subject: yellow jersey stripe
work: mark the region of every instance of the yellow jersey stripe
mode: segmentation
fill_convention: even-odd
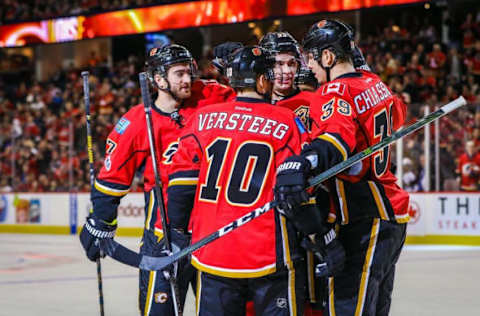
[[[363,267],[360,285],[358,296],[357,304],[355,312],[355,316],[362,316],[363,311],[368,283],[371,265],[373,258],[376,246],[378,235],[380,223],[380,219],[374,217],[373,221],[369,244],[366,255],[365,260]]]
[[[409,222],[410,218],[410,216],[407,212],[406,214],[400,215],[395,215],[396,222],[399,223],[405,223]]]
[[[153,296],[154,292],[154,288],[156,276],[156,271],[151,271],[149,274],[149,280],[147,293],[145,305],[144,314],[146,316],[148,316],[150,312],[152,301]]]
[[[316,303],[315,289],[314,260],[314,256],[312,252],[311,251],[307,251],[307,271],[308,283],[308,287],[310,302],[315,303]]]
[[[195,304],[196,310],[195,312],[197,316],[199,315],[200,307],[201,289],[201,271],[198,270],[197,273],[197,284],[196,291]]]
[[[284,262],[286,266],[290,269],[293,269],[293,264],[292,266],[291,260],[290,253],[288,236],[286,222],[286,218],[283,216],[279,215],[280,219],[280,225],[283,242],[282,242],[284,257]]]
[[[293,316],[297,316],[296,294],[295,273],[295,269],[293,268],[288,272],[289,274],[289,286],[288,284],[289,292],[289,297],[290,315]]]
[[[176,178],[169,181],[168,186],[168,187],[176,185],[195,185],[195,187],[198,183],[198,177],[196,178]]]
[[[389,217],[382,198],[378,188],[376,184],[372,181],[368,181],[369,186],[372,193],[378,210],[379,210],[380,218],[384,220],[389,220]]]
[[[95,181],[94,185],[97,190],[103,193],[111,196],[115,196],[120,197],[126,195],[129,191],[129,189],[122,190],[116,189],[111,188],[101,184],[96,181]]]
[[[349,217],[347,203],[343,181],[337,178],[335,179],[336,183],[336,189],[339,200],[341,216],[342,216],[342,224],[348,224],[349,222]]]
[[[328,308],[329,312],[329,316],[336,316],[334,301],[334,279],[333,277],[329,277],[328,280],[328,284],[329,296],[328,294],[329,300]]]
[[[334,145],[341,154],[343,158],[343,160],[346,160],[348,155],[347,156],[347,152],[348,152],[340,141],[334,136],[330,134],[326,133],[325,133],[317,137],[320,139],[322,139],[329,142]]]
[[[265,276],[276,272],[276,264],[274,263],[258,269],[245,270],[227,269],[213,266],[204,264],[200,262],[196,256],[192,255],[192,259],[191,261],[192,265],[200,271],[219,276],[233,278],[253,278]]]
[[[147,210],[147,217],[145,223],[145,228],[148,230],[150,227],[152,216],[152,211],[154,203],[154,197],[153,190],[151,190],[150,193],[149,202]]]

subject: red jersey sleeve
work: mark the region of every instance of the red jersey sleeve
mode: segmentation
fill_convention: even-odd
[[[116,218],[116,210],[121,198],[128,193],[136,171],[145,161],[149,153],[149,149],[145,142],[146,137],[144,125],[145,125],[137,115],[138,106],[130,111],[118,121],[114,128],[109,135],[106,142],[106,152],[103,165],[95,181],[91,196],[93,205],[94,212],[102,219],[110,222]]]

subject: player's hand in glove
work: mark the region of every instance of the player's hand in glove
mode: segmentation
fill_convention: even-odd
[[[353,64],[356,69],[361,69],[369,71],[371,71],[371,70],[366,61],[361,50],[360,49],[356,44],[353,50]]]
[[[281,212],[286,213],[299,206],[304,202],[308,201],[309,197],[306,191],[307,183],[307,178],[309,175],[311,167],[310,161],[300,155],[288,157],[277,169],[276,182],[274,190],[275,200],[279,203],[277,208]]]
[[[212,62],[214,66],[218,69],[220,73],[225,74],[225,70],[228,59],[228,56],[234,52],[236,50],[243,47],[243,44],[238,42],[225,42],[214,47],[213,51],[214,59]]]
[[[99,258],[105,256],[105,254],[101,253],[99,239],[113,238],[115,234],[116,227],[117,227],[115,219],[113,223],[109,223],[99,218],[91,212],[87,218],[79,237],[82,245],[85,251],[87,256],[91,261],[95,261]]]
[[[162,252],[163,255],[167,256],[180,251],[185,248],[190,244],[191,238],[191,234],[185,234],[180,231],[175,229],[171,229],[170,233],[171,241],[172,252],[171,253],[167,250],[165,245],[163,245],[164,249]],[[189,262],[188,255],[187,257],[176,262],[168,268],[162,271],[166,279],[169,280],[172,275],[176,278],[179,273],[179,268],[180,270]],[[165,239],[162,240],[165,242]]]
[[[315,235],[314,240],[307,236],[302,240],[301,245],[304,248],[313,252],[321,262],[315,267],[315,273],[317,277],[330,277],[335,275],[339,272],[343,270],[346,257],[344,248],[340,242],[336,237],[335,229],[334,229],[333,224],[326,232]]]

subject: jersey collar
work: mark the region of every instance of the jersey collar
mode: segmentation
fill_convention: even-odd
[[[362,77],[362,73],[360,72],[348,72],[350,73],[346,73],[335,78],[334,80],[346,78],[357,78]]]
[[[260,99],[248,97],[236,97],[235,101],[250,103],[267,103],[267,101],[263,99]]]

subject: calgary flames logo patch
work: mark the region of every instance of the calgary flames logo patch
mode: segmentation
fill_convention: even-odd
[[[318,28],[323,28],[325,26],[327,21],[326,20],[322,20],[318,22],[317,25]]]
[[[162,155],[164,159],[163,162],[165,164],[171,164],[173,156],[176,152],[178,149],[179,143],[177,142],[172,142],[167,148]]]
[[[156,54],[158,49],[156,48],[152,48],[150,51],[149,55],[152,56],[154,56]]]
[[[252,49],[252,52],[254,56],[258,56],[262,55],[262,54],[261,50],[257,47],[256,47]]]

